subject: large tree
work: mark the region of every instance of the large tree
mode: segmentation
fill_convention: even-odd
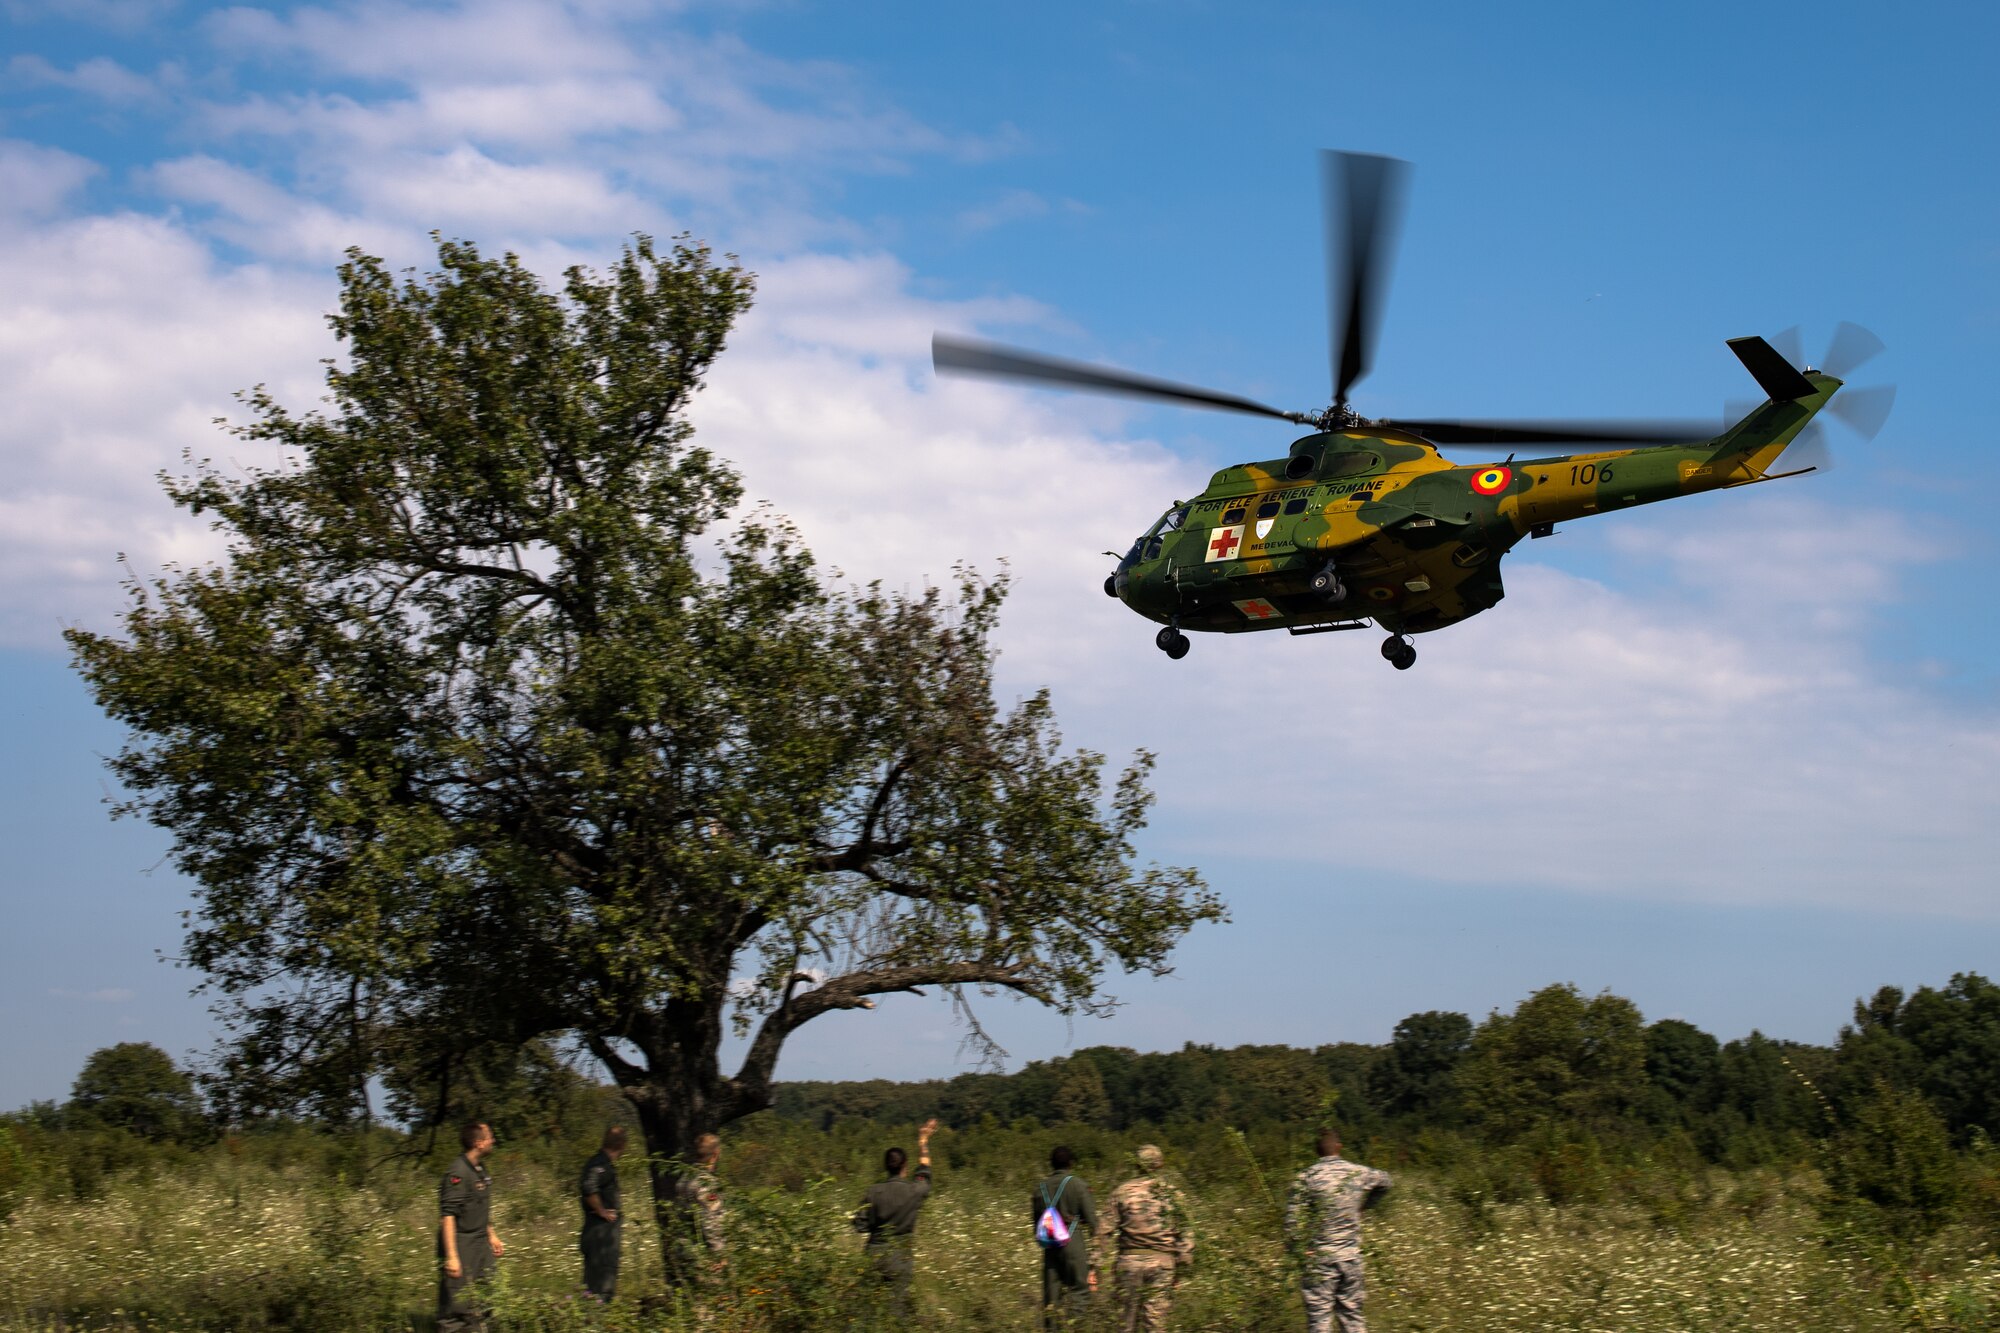
[[[350,251],[332,324],[346,356],[328,364],[325,408],[295,415],[260,387],[234,435],[271,453],[270,466],[194,464],[165,489],[229,536],[227,560],[133,584],[121,636],[74,631],[69,642],[100,704],[132,733],[113,763],[136,811],[172,832],[175,862],[198,886],[185,946],[232,1025],[225,1084],[242,1104],[365,1115],[368,1080],[385,1067],[448,1066],[454,1052],[565,1036],[592,1052],[638,1110],[665,1210],[663,1170],[701,1134],[770,1105],[781,1047],[811,1019],[931,986],[958,999],[1008,991],[1073,1015],[1104,1012],[1107,968],[1159,973],[1184,931],[1223,912],[1193,870],[1135,866],[1131,840],[1151,801],[1143,752],[1107,785],[1101,755],[1063,749],[1046,693],[996,706],[990,640],[1005,584],[962,573],[954,589],[892,593],[823,576],[786,522],[744,502],[737,474],[694,442],[684,411],[752,292],[751,275],[686,242],[663,251],[641,236],[603,276],[575,268],[557,293],[516,261],[445,241],[437,273],[396,277],[379,260]],[[749,1041],[732,1073],[719,1064],[732,1017]]]

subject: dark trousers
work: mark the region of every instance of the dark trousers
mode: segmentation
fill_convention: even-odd
[[[584,1286],[601,1300],[608,1301],[614,1298],[621,1256],[621,1228],[617,1222],[605,1223],[593,1218],[582,1230],[579,1243],[583,1264]]]
[[[914,1260],[912,1248],[907,1241],[893,1241],[884,1244],[870,1243],[866,1248],[879,1279],[889,1287],[890,1312],[897,1320],[906,1320],[909,1316],[909,1293],[914,1273]]]
[[[1073,1253],[1082,1247],[1063,1246],[1059,1247],[1043,1247],[1042,1286],[1043,1327],[1050,1330],[1062,1328],[1072,1320],[1081,1318],[1087,1310],[1089,1302],[1087,1253]]]
[[[440,1333],[474,1333],[485,1328],[484,1312],[478,1305],[474,1285],[490,1275],[496,1263],[488,1235],[484,1230],[477,1233],[460,1233],[455,1237],[461,1276],[453,1277],[440,1273],[437,1327]]]

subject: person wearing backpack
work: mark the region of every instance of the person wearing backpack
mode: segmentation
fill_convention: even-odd
[[[1090,1186],[1074,1174],[1075,1154],[1066,1146],[1056,1146],[1050,1154],[1051,1173],[1035,1186],[1032,1203],[1036,1239],[1042,1256],[1043,1328],[1055,1330],[1084,1312],[1098,1281],[1091,1257],[1090,1240],[1099,1223]]]
[[[912,1239],[917,1218],[933,1186],[929,1142],[939,1123],[933,1117],[918,1130],[918,1166],[912,1178],[903,1176],[908,1157],[900,1147],[892,1147],[883,1154],[887,1179],[868,1188],[861,1208],[853,1215],[852,1226],[867,1235],[866,1249],[880,1279],[889,1287],[891,1312],[897,1320],[908,1319],[908,1294],[914,1271]]]

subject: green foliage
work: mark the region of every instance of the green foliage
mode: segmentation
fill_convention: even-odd
[[[1093,1125],[1103,1125],[1109,1119],[1110,1107],[1102,1076],[1090,1057],[1081,1055],[1066,1061],[1067,1073],[1050,1106],[1052,1118],[1058,1122]]]
[[[177,1067],[166,1053],[150,1043],[127,1043],[99,1049],[89,1056],[74,1083],[70,1101],[64,1109],[65,1122],[75,1127],[123,1130],[144,1139],[163,1142],[190,1142],[206,1136],[207,1128],[192,1077]]]
[[[2000,1126],[2000,987],[1975,973],[1955,974],[1944,988],[1921,987],[1907,998],[1899,988],[1885,986],[1865,1002],[1856,1002],[1853,1025],[1842,1029],[1836,1053],[1836,1090],[1845,1096],[1865,1097],[1878,1081],[1918,1088],[1931,1101],[1957,1141],[1966,1142],[1974,1127],[1990,1133]]]
[[[1457,1108],[1459,1067],[1470,1049],[1473,1031],[1469,1018],[1462,1013],[1430,1011],[1409,1016],[1396,1025],[1388,1048],[1369,1073],[1368,1090],[1385,1116],[1440,1122],[1451,1120]]]
[[[1712,1111],[1720,1094],[1722,1063],[1720,1045],[1713,1036],[1682,1020],[1666,1019],[1649,1024],[1645,1030],[1645,1069],[1648,1088],[1642,1107],[1648,1118],[1659,1124],[1689,1123]]]
[[[1607,992],[1587,1000],[1570,984],[1545,987],[1524,1000],[1510,1016],[1495,1012],[1474,1032],[1470,1049],[1456,1075],[1468,1116],[1487,1132],[1502,1136],[1516,1135],[1550,1119],[1600,1126],[1617,1119],[1639,1102],[1645,1088],[1645,1044],[1640,1013],[1630,1001]]]
[[[1830,1144],[1828,1174],[1830,1212],[1839,1222],[1879,1229],[1895,1240],[1909,1242],[1931,1235],[1952,1218],[1963,1189],[1963,1169],[1950,1144],[1947,1128],[1927,1099],[1917,1091],[1882,1082],[1857,1107],[1851,1123],[1843,1127]]]

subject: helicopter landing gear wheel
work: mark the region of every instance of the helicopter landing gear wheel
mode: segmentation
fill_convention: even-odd
[[[1416,661],[1416,650],[1414,644],[1405,636],[1397,635],[1385,640],[1381,647],[1381,655],[1398,670],[1408,670]]]
[[[1345,600],[1348,591],[1339,578],[1333,565],[1329,563],[1315,574],[1310,582],[1311,591],[1323,602],[1333,604]]]
[[[1191,644],[1187,637],[1174,626],[1169,626],[1160,630],[1156,637],[1156,645],[1172,660],[1179,660],[1185,657],[1191,648]]]

